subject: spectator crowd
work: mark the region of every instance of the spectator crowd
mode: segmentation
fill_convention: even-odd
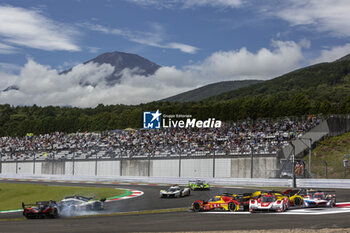
[[[0,155],[12,159],[18,156],[24,156],[29,157],[39,154],[44,155],[64,150],[73,151],[79,151],[86,154],[91,150],[98,151],[103,151],[111,157],[127,156],[128,158],[149,156],[156,157],[179,155],[197,155],[201,156],[209,155],[215,152],[217,156],[224,155],[231,155],[250,154],[252,149],[257,154],[274,154],[291,140],[301,136],[319,123],[321,119],[316,117],[311,117],[306,120],[294,121],[287,118],[273,121],[260,120],[254,121],[246,121],[234,123],[224,123],[221,128],[170,128],[154,130],[133,129],[108,131],[100,133],[79,133],[69,134],[57,132],[49,134],[39,135],[28,134],[24,137],[4,137],[0,138]]]

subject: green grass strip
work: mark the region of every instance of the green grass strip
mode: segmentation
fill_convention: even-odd
[[[123,189],[119,189],[102,187],[90,187],[74,186],[51,185],[39,184],[11,183],[0,183],[0,211],[11,210],[16,210],[21,208],[21,203],[32,204],[38,201],[43,201],[54,200],[58,201],[62,200],[65,196],[78,195],[89,197],[94,197],[98,199],[109,197],[113,197],[124,196],[129,195],[130,191],[127,191]]]

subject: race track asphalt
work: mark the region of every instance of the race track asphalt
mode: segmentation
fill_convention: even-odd
[[[217,231],[232,230],[293,229],[300,228],[311,229],[334,228],[350,228],[350,212],[344,213],[317,215],[295,215],[273,214],[251,214],[247,213],[239,214],[220,214],[194,213],[183,210],[175,212],[152,213],[148,210],[156,210],[189,207],[194,200],[201,199],[206,199],[211,196],[225,192],[238,193],[249,192],[249,189],[233,188],[213,188],[209,191],[200,191],[192,192],[190,197],[165,199],[159,197],[159,190],[164,187],[156,186],[112,185],[105,185],[99,184],[99,186],[103,186],[132,189],[143,191],[145,195],[135,198],[106,203],[106,209],[100,213],[106,215],[50,219],[26,220],[20,213],[0,214],[0,232],[29,232],[49,232],[161,232],[184,231]],[[337,201],[350,201],[350,190],[336,190],[337,194]],[[80,184],[77,186],[98,186],[95,184]],[[78,185],[76,184],[61,184],[64,185]],[[109,215],[104,213],[118,213]],[[142,211],[140,212],[130,212],[132,211]]]

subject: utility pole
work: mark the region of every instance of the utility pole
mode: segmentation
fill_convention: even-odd
[[[308,168],[310,176],[312,176],[311,170],[312,166],[311,167],[312,159],[312,138],[299,138],[299,139],[303,144],[309,148],[309,163]],[[302,140],[304,139],[308,139],[309,141],[309,145],[308,145]]]
[[[215,178],[215,147],[212,148],[214,148],[213,153],[213,178]]]
[[[254,164],[253,160],[254,156],[254,149],[251,145],[251,180],[253,177],[253,172]]]
[[[178,154],[179,152],[179,177],[181,177],[181,151],[179,150]]]
[[[292,172],[293,184],[293,188],[296,188],[296,183],[295,168],[294,170],[295,164],[295,146],[292,142],[291,144],[292,148],[293,148],[292,153]]]

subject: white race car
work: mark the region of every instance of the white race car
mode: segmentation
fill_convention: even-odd
[[[334,207],[336,204],[336,195],[334,194],[329,194],[322,191],[306,190],[306,192],[304,196],[304,206],[307,207]]]
[[[161,198],[168,197],[180,197],[189,196],[190,194],[190,188],[186,187],[181,187],[178,185],[174,185],[165,190],[160,190],[160,196]]]
[[[57,204],[59,209],[63,214],[70,215],[74,215],[80,213],[78,212],[87,211],[95,211],[102,210],[104,207],[104,202],[106,199],[97,200],[93,198],[91,198],[80,196],[74,195],[76,196],[70,196],[66,197]]]
[[[249,211],[252,213],[256,211],[272,211],[283,212],[288,209],[289,205],[289,199],[286,197],[281,198],[277,198],[275,194],[273,193],[262,193],[260,197],[253,199],[250,200],[249,205]]]

